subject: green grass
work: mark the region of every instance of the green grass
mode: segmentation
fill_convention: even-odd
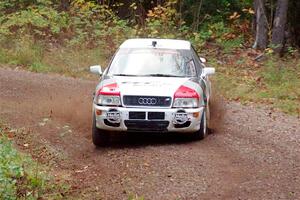
[[[104,67],[106,63],[102,61],[108,60],[108,57],[106,60],[105,52],[99,48],[91,49],[83,49],[61,48],[56,49],[46,53],[42,60],[43,65],[51,72],[62,74],[69,76],[76,77],[85,77],[87,78],[91,76],[89,72],[89,66],[97,64],[101,64]]]
[[[70,46],[66,47],[53,47],[49,48],[49,46],[41,43],[34,42],[34,40],[29,37],[25,37],[21,39],[12,40],[10,44],[8,41],[4,41],[0,42],[0,64],[13,68],[17,67],[34,72],[45,73],[56,73],[74,77],[84,77],[88,78],[92,76],[89,72],[89,66],[97,64],[100,64],[104,66],[113,52],[114,51],[107,48],[83,48],[81,49]]]
[[[227,54],[228,53],[232,53],[234,49],[240,48],[241,46],[244,42],[244,38],[242,37],[237,37],[237,38],[226,40],[221,40],[220,42],[216,42],[223,48],[223,53]]]
[[[227,98],[231,100],[237,100],[244,103],[251,102],[268,104],[288,114],[296,115],[300,116],[300,65],[299,59],[281,60],[278,58],[270,57],[259,66],[254,67],[252,64],[247,63],[248,61],[243,62],[237,59],[233,64],[219,65],[215,63],[217,67],[217,74],[214,80],[217,91],[222,94]]]
[[[139,197],[136,193],[136,195],[130,194],[128,198],[128,200],[144,200],[144,197],[140,196]]]
[[[47,168],[46,166],[42,166],[37,162],[32,160],[32,158],[28,155],[20,152],[16,149],[11,141],[8,136],[11,131],[10,129],[6,128],[2,125],[0,125],[0,199],[4,199],[8,200],[13,199],[63,199],[63,195],[67,192],[67,187],[60,183],[59,184],[52,179],[49,174],[46,173]]]

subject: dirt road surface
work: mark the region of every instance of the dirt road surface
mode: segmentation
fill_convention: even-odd
[[[91,141],[91,112],[92,94],[97,81],[90,81],[63,77],[56,75],[46,75],[20,71],[0,69],[0,117],[13,127],[26,130],[16,134],[16,140],[21,149],[32,154],[34,158],[51,166],[53,176],[65,178],[71,185],[71,196],[83,199],[127,199],[131,194],[141,196],[148,199],[300,199],[300,119],[282,114],[263,107],[243,106],[238,103],[229,102],[219,103],[214,112],[215,122],[215,132],[202,141],[193,141],[184,135],[164,134],[124,134],[116,136],[110,147],[102,148],[95,148]]]

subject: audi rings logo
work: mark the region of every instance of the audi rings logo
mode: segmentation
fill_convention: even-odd
[[[142,105],[155,105],[157,102],[156,98],[139,98],[138,101],[139,104]]]

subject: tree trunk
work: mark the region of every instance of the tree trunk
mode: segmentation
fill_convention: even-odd
[[[300,7],[300,1],[298,0],[294,0],[289,2],[293,4],[290,4],[289,7],[289,14],[288,18],[289,24],[291,31],[293,43],[296,47],[297,45],[299,49],[300,47],[300,12],[299,13]]]
[[[266,49],[266,48],[268,44],[268,22],[265,10],[264,3],[265,3],[264,0],[256,0],[254,1],[255,17],[255,27],[256,25],[255,32],[255,42],[253,46],[253,48],[262,49]]]
[[[287,21],[288,2],[288,0],[278,0],[277,2],[277,6],[274,20],[273,24],[272,37],[272,45],[274,45],[274,51],[277,53],[282,53],[283,47],[284,47],[285,37],[285,32]]]
[[[200,14],[203,2],[203,0],[201,0],[199,4],[199,6],[197,12],[196,28],[196,32],[197,31],[199,30],[200,20]]]
[[[70,4],[69,0],[61,0],[61,9],[65,11],[69,9]]]
[[[164,0],[157,0],[157,6],[160,6],[158,5],[163,6],[164,2]]]
[[[200,14],[203,2],[203,0],[200,0],[199,3],[198,7],[197,8],[196,12],[194,12],[192,26],[192,30],[195,32],[197,32],[199,28],[200,20]]]

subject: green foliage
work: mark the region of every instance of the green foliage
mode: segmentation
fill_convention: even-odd
[[[48,39],[52,37],[57,37],[59,33],[63,30],[68,28],[68,16],[63,12],[59,12],[52,7],[51,1],[45,1],[40,0],[39,3],[25,6],[13,12],[9,12],[6,14],[0,17],[0,34],[16,37],[19,36],[23,36],[24,34],[28,34],[37,38]],[[15,5],[20,6],[12,3],[10,3],[8,7]],[[0,11],[4,9],[2,8],[6,6],[0,6]]]
[[[55,186],[49,177],[45,172],[40,171],[40,166],[29,157],[25,155],[18,152],[13,146],[11,142],[5,135],[5,130],[1,125],[0,130],[0,198],[8,200],[20,199],[40,199],[41,197],[56,198],[56,199],[61,198],[60,190],[63,194],[64,190],[61,186]]]
[[[245,8],[253,7],[252,6],[253,1],[251,0],[218,0],[202,1],[202,2],[198,0],[183,0],[182,3],[183,8],[182,9],[184,10],[182,14],[183,14],[182,18],[186,21],[188,25],[193,25],[194,22],[195,24],[195,18],[194,14],[196,13],[199,8],[200,4],[202,3],[200,11],[200,22],[202,22],[202,25],[218,23],[219,22],[227,22],[229,17],[233,12],[244,13],[241,11]],[[247,18],[247,15],[242,15],[242,17]],[[201,25],[200,29],[202,28],[202,26]]]
[[[76,0],[72,2],[71,12],[70,10],[71,17],[71,21],[72,27],[74,31],[74,37],[70,40],[70,45],[77,46],[87,45],[92,47],[109,45],[111,49],[112,48],[116,48],[120,43],[131,35],[132,29],[127,25],[127,21],[119,19],[110,7],[93,2],[89,1]]]
[[[199,1],[191,0],[177,1],[179,0],[168,0],[162,5],[146,2],[148,1],[138,3],[134,2],[127,8],[130,17],[121,19],[118,15],[117,10],[123,9],[124,3],[117,1],[112,1],[115,3],[100,3],[90,0],[77,0],[71,1],[67,10],[61,9],[61,2],[48,0],[16,1],[3,0],[0,4],[0,37],[0,41],[2,37],[20,39],[29,34],[35,41],[58,43],[65,46],[80,47],[102,47],[104,55],[111,55],[112,49],[116,49],[122,41],[128,38],[133,37],[179,38],[192,40],[197,48],[203,46],[207,40],[212,40],[222,45],[224,41],[228,41],[225,35],[233,32],[229,25],[228,17],[235,11],[242,13],[242,9],[249,6],[249,1],[225,0],[213,0],[213,2],[202,1],[203,5]],[[189,14],[198,11],[200,5],[199,22],[199,30],[191,31],[198,18]],[[232,43],[226,43],[223,49],[228,49],[232,46],[237,46],[238,40],[241,41],[243,37],[240,37]],[[137,11],[142,6],[149,9],[145,11],[145,16]],[[132,18],[138,18],[144,22],[133,21]]]
[[[183,36],[187,34],[187,27],[185,26],[183,21],[180,21],[180,15],[177,11],[176,8],[177,0],[171,0],[166,2],[167,3],[163,6],[159,5],[148,11],[147,15],[146,22],[144,29],[142,30],[144,38],[145,37],[149,37],[170,38],[180,38],[185,37]]]

